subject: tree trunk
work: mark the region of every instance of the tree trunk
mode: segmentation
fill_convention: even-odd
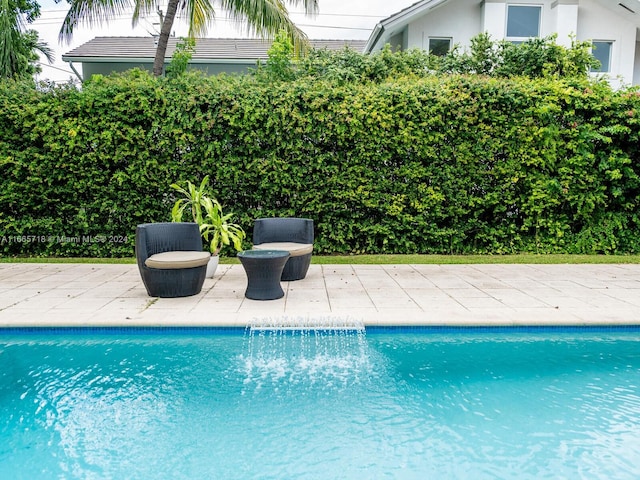
[[[156,77],[162,75],[163,71],[164,63],[168,42],[173,24],[176,14],[179,2],[179,0],[169,0],[166,13],[162,25],[158,41],[153,67],[153,73]]]

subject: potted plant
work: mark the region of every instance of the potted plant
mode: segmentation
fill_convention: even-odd
[[[216,199],[209,195],[208,188],[209,177],[205,176],[199,187],[187,180],[186,189],[177,184],[170,184],[172,188],[184,196],[176,201],[171,211],[172,221],[181,222],[185,210],[190,209],[194,223],[198,224],[205,246],[212,255],[207,270],[207,277],[212,278],[219,262],[219,252],[224,246],[232,244],[237,251],[242,250],[242,243],[246,235],[243,229],[237,224],[229,222],[233,214],[224,214],[221,205]]]

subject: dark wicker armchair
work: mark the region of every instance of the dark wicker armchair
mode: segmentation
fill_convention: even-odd
[[[262,218],[255,221],[253,233],[253,248],[263,250],[288,250],[291,256],[285,265],[281,278],[282,281],[293,281],[305,278],[311,261],[314,237],[314,225],[313,220],[304,218]]]
[[[153,297],[180,297],[198,294],[201,290],[205,279],[206,269],[210,254],[203,251],[202,240],[197,224],[178,222],[174,223],[160,223],[142,224],[137,226],[135,243],[136,259],[143,282],[149,295]]]

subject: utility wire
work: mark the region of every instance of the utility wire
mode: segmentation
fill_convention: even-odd
[[[58,17],[58,16],[37,19],[30,25],[48,25],[55,24],[59,21],[62,22],[66,17],[66,10],[48,10],[47,12],[51,12],[62,13],[63,15]],[[360,18],[381,19],[387,17],[383,15],[369,15],[353,14],[331,13],[320,13],[315,16],[320,17],[324,16],[329,17]],[[127,19],[131,18],[133,11],[129,12],[126,11],[113,15],[109,17],[110,20]],[[236,20],[224,17],[225,16],[219,17],[215,16],[215,22],[222,21],[232,23],[246,23],[242,20]],[[305,15],[304,12],[288,12],[292,15]],[[317,26],[323,28],[340,28],[336,26]],[[96,24],[100,24],[103,22],[99,20],[93,23]],[[104,22],[108,24],[108,20]]]
[[[303,24],[296,24],[297,26],[302,27],[318,28],[337,29],[354,30],[371,31],[371,28],[356,27],[342,26],[333,26],[323,25]]]
[[[385,18],[389,15],[356,14],[342,13],[325,13],[319,12],[314,15],[314,17],[330,16],[343,17],[370,18]],[[43,13],[61,13],[65,16],[69,9],[48,9],[40,11]],[[291,15],[308,15],[303,11],[292,11],[288,13]],[[133,9],[129,12],[123,10],[123,14],[126,13],[131,16]]]
[[[46,67],[49,68],[73,75],[75,75],[73,71],[63,69],[55,66],[37,61],[35,63],[42,67]]]

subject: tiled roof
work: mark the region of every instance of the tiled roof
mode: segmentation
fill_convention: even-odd
[[[97,37],[63,55],[65,61],[93,58],[110,59],[134,59],[151,58],[155,57],[156,43],[155,37]],[[267,52],[272,42],[270,40],[250,39],[201,38],[196,40],[196,47],[192,57],[193,61],[216,59],[244,59],[248,60],[267,59]],[[338,50],[348,46],[357,51],[363,51],[366,41],[362,40],[310,40],[310,44],[315,48],[321,49]],[[170,58],[174,52],[176,44],[181,39],[172,37],[169,42],[165,58]]]

